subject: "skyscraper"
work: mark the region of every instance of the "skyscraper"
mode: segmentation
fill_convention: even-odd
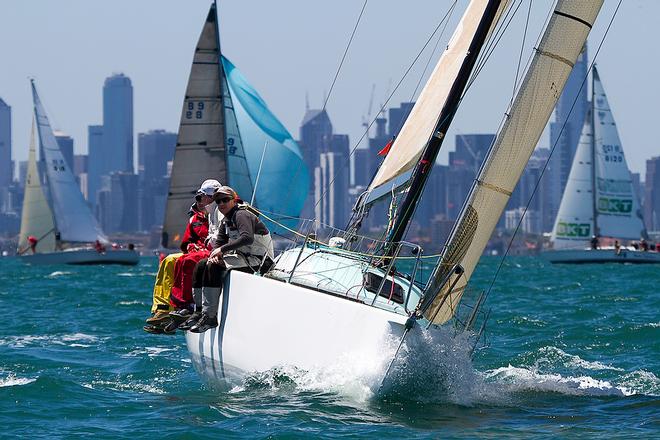
[[[104,148],[111,154],[107,154],[108,164],[107,171],[121,171],[134,173],[133,158],[133,91],[131,80],[123,74],[119,73],[106,78],[103,89],[103,120],[104,134],[103,138]]]
[[[0,98],[0,188],[7,188],[12,183],[13,177],[12,163],[11,146],[11,107],[8,105]]]
[[[138,183],[139,187],[138,198],[138,229],[144,231],[149,231],[155,226],[162,225],[168,189],[168,163],[173,160],[177,137],[176,133],[171,133],[164,130],[153,130],[146,133],[138,133]]]
[[[87,187],[88,201],[93,210],[95,210],[97,193],[101,187],[101,179],[103,175],[107,175],[110,171],[108,167],[107,153],[104,147],[103,137],[104,131],[102,125],[90,125],[88,128],[88,168]]]

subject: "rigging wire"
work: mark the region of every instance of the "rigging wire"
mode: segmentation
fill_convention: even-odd
[[[403,82],[428,46],[433,39],[435,35],[443,24],[451,15],[453,9],[453,5],[445,14],[417,54],[391,92],[375,116],[364,131],[356,144],[351,150],[348,159],[341,170],[337,171],[328,185],[328,187],[332,185],[341,171],[342,173],[346,167],[350,165],[350,159],[369,132],[379,115],[385,108]],[[318,205],[329,189],[330,188],[325,188],[316,202],[315,207]],[[454,5],[457,1],[459,0],[454,0]]]
[[[365,0],[359,15],[348,42],[334,77],[328,94],[323,104],[322,111],[326,109],[327,104],[330,97],[340,72],[343,65],[352,42],[360,22],[368,2],[368,0]]]
[[[537,180],[532,193],[529,198],[518,223],[510,240],[488,288],[484,296],[484,302],[488,297],[504,264],[514,240],[519,230],[525,215],[528,210],[534,196],[535,195],[552,156],[559,142],[560,137],[566,127],[567,121],[564,121],[558,136],[550,151],[548,159],[545,163]],[[615,10],[610,20],[603,36],[598,46],[593,59],[588,68],[587,74],[583,79],[577,95],[585,87],[589,74],[592,70],[599,53],[617,14],[623,0],[619,0]],[[570,116],[578,100],[578,96],[576,96],[569,111]]]

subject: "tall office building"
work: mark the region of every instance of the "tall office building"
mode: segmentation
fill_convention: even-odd
[[[167,175],[167,163],[173,160],[176,144],[177,134],[161,130],[152,130],[146,133],[138,133],[138,174],[141,180],[148,181],[161,178]]]
[[[68,135],[61,131],[55,131],[54,134],[59,147],[70,170],[73,170],[74,162],[74,140]]]
[[[316,199],[321,201],[316,205],[315,218],[324,224],[332,227],[344,229],[348,220],[347,206],[349,183],[348,169],[345,165],[346,160],[346,156],[335,152],[320,153],[319,160],[319,165],[315,175],[320,185],[316,189]]]
[[[138,182],[139,186],[138,199],[138,229],[142,231],[148,231],[157,226],[161,226],[164,218],[164,212],[169,184],[168,171],[168,162],[173,161],[177,135],[163,130],[153,130],[146,133],[138,133]]]
[[[101,224],[102,229],[108,234],[134,232],[138,230],[138,215],[136,207],[138,202],[137,193],[137,175],[127,172],[114,172],[102,177],[103,184],[102,188],[97,194],[98,198],[97,203],[97,217]]]
[[[586,44],[573,68],[555,108],[555,122],[550,123],[550,148],[555,147],[547,172],[548,192],[546,215],[555,219],[572,164],[573,159],[589,105],[587,83],[586,79],[588,70],[588,53]]]
[[[7,188],[12,183],[13,177],[11,143],[11,107],[8,105],[0,98],[0,188]]]
[[[104,147],[109,153],[107,157],[109,161],[108,166],[109,171],[120,171],[134,173],[133,154],[133,91],[131,80],[123,74],[119,73],[106,78],[103,89],[103,121],[104,133],[103,137]]]
[[[104,127],[100,125],[90,125],[88,128],[88,165],[87,188],[87,199],[90,205],[95,210],[97,198],[96,200],[97,193],[101,188],[101,180],[103,175],[107,175],[110,171],[108,164],[108,155],[104,147],[103,137],[104,133]]]
[[[644,204],[644,215],[645,225],[648,231],[660,231],[660,156],[656,156],[646,161],[645,191]]]

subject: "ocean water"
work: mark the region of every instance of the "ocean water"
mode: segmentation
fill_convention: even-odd
[[[345,364],[328,371],[300,371],[291,365],[252,374],[229,392],[220,392],[203,383],[192,367],[182,334],[171,336],[145,334],[141,327],[150,310],[152,281],[158,264],[154,258],[143,258],[137,267],[29,267],[11,258],[0,259],[0,301],[4,318],[0,333],[0,438],[57,438],[343,438],[660,438],[660,267],[647,266],[602,265],[553,266],[533,257],[508,258],[486,304],[492,309],[486,333],[488,345],[470,359],[468,343],[450,331],[429,340],[425,356],[406,359],[405,349],[402,355],[408,368],[399,372],[402,382],[386,395],[375,395],[363,376],[354,374],[357,365]],[[481,261],[472,286],[486,288],[500,259],[489,257]]]

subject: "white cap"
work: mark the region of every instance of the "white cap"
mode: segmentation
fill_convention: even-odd
[[[215,191],[222,186],[217,180],[211,179],[207,179],[202,183],[200,187],[197,191],[197,195],[205,194],[212,197]]]

